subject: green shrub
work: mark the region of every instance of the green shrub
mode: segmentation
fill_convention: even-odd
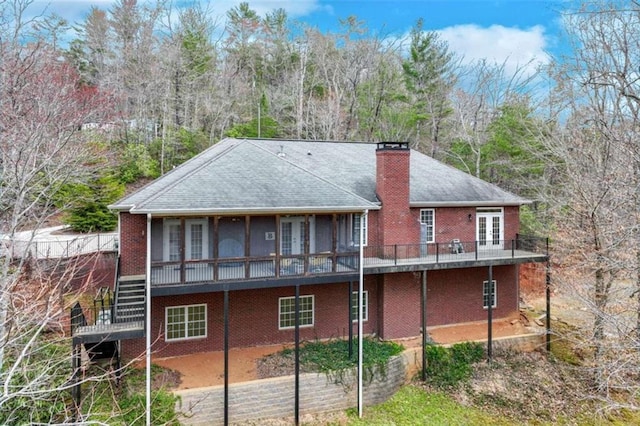
[[[112,231],[117,226],[117,216],[107,208],[107,205],[115,201],[123,195],[125,190],[124,186],[113,173],[107,170],[102,175],[92,179],[85,183],[68,183],[60,187],[56,194],[55,200],[57,207],[65,211],[64,222],[72,227],[75,232],[99,232]]]
[[[472,365],[482,359],[484,354],[484,350],[481,344],[472,342],[466,342],[453,345],[450,349],[440,346],[432,345],[425,347],[427,381],[432,385],[438,388],[443,389],[452,387],[465,380],[469,379],[472,373]]]
[[[304,344],[301,350],[300,360],[301,364],[308,366],[314,371],[323,372],[328,372],[347,369],[354,367],[357,363],[357,356],[358,344],[357,339],[353,339],[353,356],[349,359],[348,352],[348,340],[334,340],[327,342],[308,342]],[[369,338],[363,339],[363,365],[365,368],[385,364],[389,358],[402,352],[404,348],[400,345],[394,342],[385,342]]]

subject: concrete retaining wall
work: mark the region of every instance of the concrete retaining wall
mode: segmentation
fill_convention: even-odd
[[[229,422],[238,424],[270,418],[292,418],[294,413],[295,376],[286,376],[229,385]],[[299,375],[300,391],[300,415],[322,412],[344,410],[357,406],[357,387],[355,369],[338,378],[320,373],[307,373]],[[404,384],[411,380],[420,371],[422,362],[421,347],[406,349],[402,354],[390,359],[385,369],[376,372],[372,380],[366,372],[363,390],[363,402],[365,406],[375,405],[387,400]],[[206,387],[175,392],[181,399],[176,409],[186,416],[181,420],[184,425],[221,425],[224,421],[224,386]],[[545,335],[532,334],[509,339],[496,339],[493,346],[508,347],[523,350],[530,350],[541,346]]]

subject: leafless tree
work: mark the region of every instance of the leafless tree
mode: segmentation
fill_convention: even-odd
[[[12,244],[18,232],[28,230],[27,240],[33,237],[33,232],[46,225],[57,214],[56,193],[64,184],[83,180],[91,171],[85,163],[92,155],[91,146],[80,131],[83,123],[92,122],[107,115],[109,103],[105,101],[98,90],[84,86],[73,67],[61,60],[59,53],[35,34],[30,34],[20,19],[28,2],[15,1],[0,4],[0,15],[10,23],[0,29],[0,296],[0,419],[7,424],[68,420],[69,412],[65,411],[65,393],[61,392],[69,387],[70,376],[68,350],[61,356],[54,357],[61,318],[65,313],[61,287],[73,271],[71,267],[61,274],[51,274],[52,269],[60,265],[34,263],[30,258],[27,244],[19,248]],[[33,407],[41,406],[43,400],[59,408],[59,412],[29,414]],[[26,37],[31,37],[32,42],[24,44]]]
[[[553,67],[557,103],[556,122],[564,124],[563,130],[554,133],[548,144],[562,160],[562,184],[552,189],[558,227],[557,246],[565,249],[558,251],[558,260],[567,267],[561,269],[557,280],[559,288],[578,296],[592,315],[591,330],[584,336],[590,352],[596,391],[592,396],[603,399],[610,408],[624,407],[638,410],[640,353],[639,326],[640,310],[638,299],[640,286],[639,269],[640,250],[639,157],[639,87],[640,9],[639,4],[606,0],[582,3],[568,10],[563,16],[571,52]]]

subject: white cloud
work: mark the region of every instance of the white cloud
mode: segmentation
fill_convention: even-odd
[[[547,63],[550,59],[545,51],[547,44],[544,32],[544,27],[539,25],[526,29],[522,29],[497,25],[484,28],[477,25],[457,25],[436,31],[442,39],[448,43],[449,49],[462,57],[464,63],[471,63],[483,59],[500,64],[505,64],[505,71],[512,74],[520,67],[529,66],[533,69],[538,65]]]

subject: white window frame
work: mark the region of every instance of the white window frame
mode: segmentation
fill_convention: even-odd
[[[483,309],[488,309],[489,291],[488,280],[484,280],[486,281],[483,281]],[[497,306],[497,284],[496,280],[492,280],[493,288],[493,300],[492,309],[495,309]]]
[[[434,243],[435,241],[435,221],[436,223],[435,214],[435,209],[430,208],[428,209],[420,209],[420,223],[426,225],[429,233],[429,229],[430,227],[431,238],[427,239],[426,243]],[[423,214],[427,212],[431,212],[431,224],[428,224],[430,223],[424,221]]]
[[[280,297],[278,301],[278,330],[286,330],[295,328],[295,295],[290,297]],[[314,295],[300,295],[300,328],[309,327],[313,327],[315,322],[315,300]],[[292,325],[283,325],[283,315],[292,315]],[[283,301],[292,301],[291,305],[291,310],[287,312],[283,311]],[[310,313],[310,318],[311,322],[306,324],[302,323],[303,313]],[[310,309],[305,310],[302,308],[303,304],[303,299],[310,300]],[[286,317],[287,322],[289,317]]]
[[[173,342],[186,340],[201,339],[206,338],[208,334],[207,319],[207,304],[196,304],[192,305],[185,305],[169,306],[165,307],[165,342]],[[184,309],[184,315],[182,324],[184,325],[184,337],[169,337],[169,312],[174,309]],[[204,325],[204,335],[199,335],[201,334],[190,336],[189,333],[189,310],[197,307],[199,308],[204,307],[204,320],[196,320],[199,322],[203,321]],[[179,323],[170,323],[174,325]]]
[[[351,215],[351,234],[353,242],[353,247],[358,247],[360,244],[359,224],[361,220],[364,225],[363,228],[363,246],[366,247],[368,239],[368,215],[358,214],[355,213]]]
[[[357,302],[358,296],[358,291],[353,291],[351,301],[351,308],[352,322],[358,322]],[[368,321],[368,304],[369,300],[368,295],[368,291],[364,290],[363,293],[362,307],[363,315],[363,322]]]
[[[194,218],[192,219],[185,219],[184,247],[182,247],[185,251],[185,260],[195,260],[208,259],[209,255],[208,234],[209,234],[208,225],[208,218]],[[191,233],[187,232],[192,224],[202,224],[202,257],[197,259],[192,259],[191,240]],[[169,261],[170,257],[169,236],[169,229],[171,225],[180,225],[182,220],[173,218],[171,219],[164,219],[163,224],[163,261]]]

